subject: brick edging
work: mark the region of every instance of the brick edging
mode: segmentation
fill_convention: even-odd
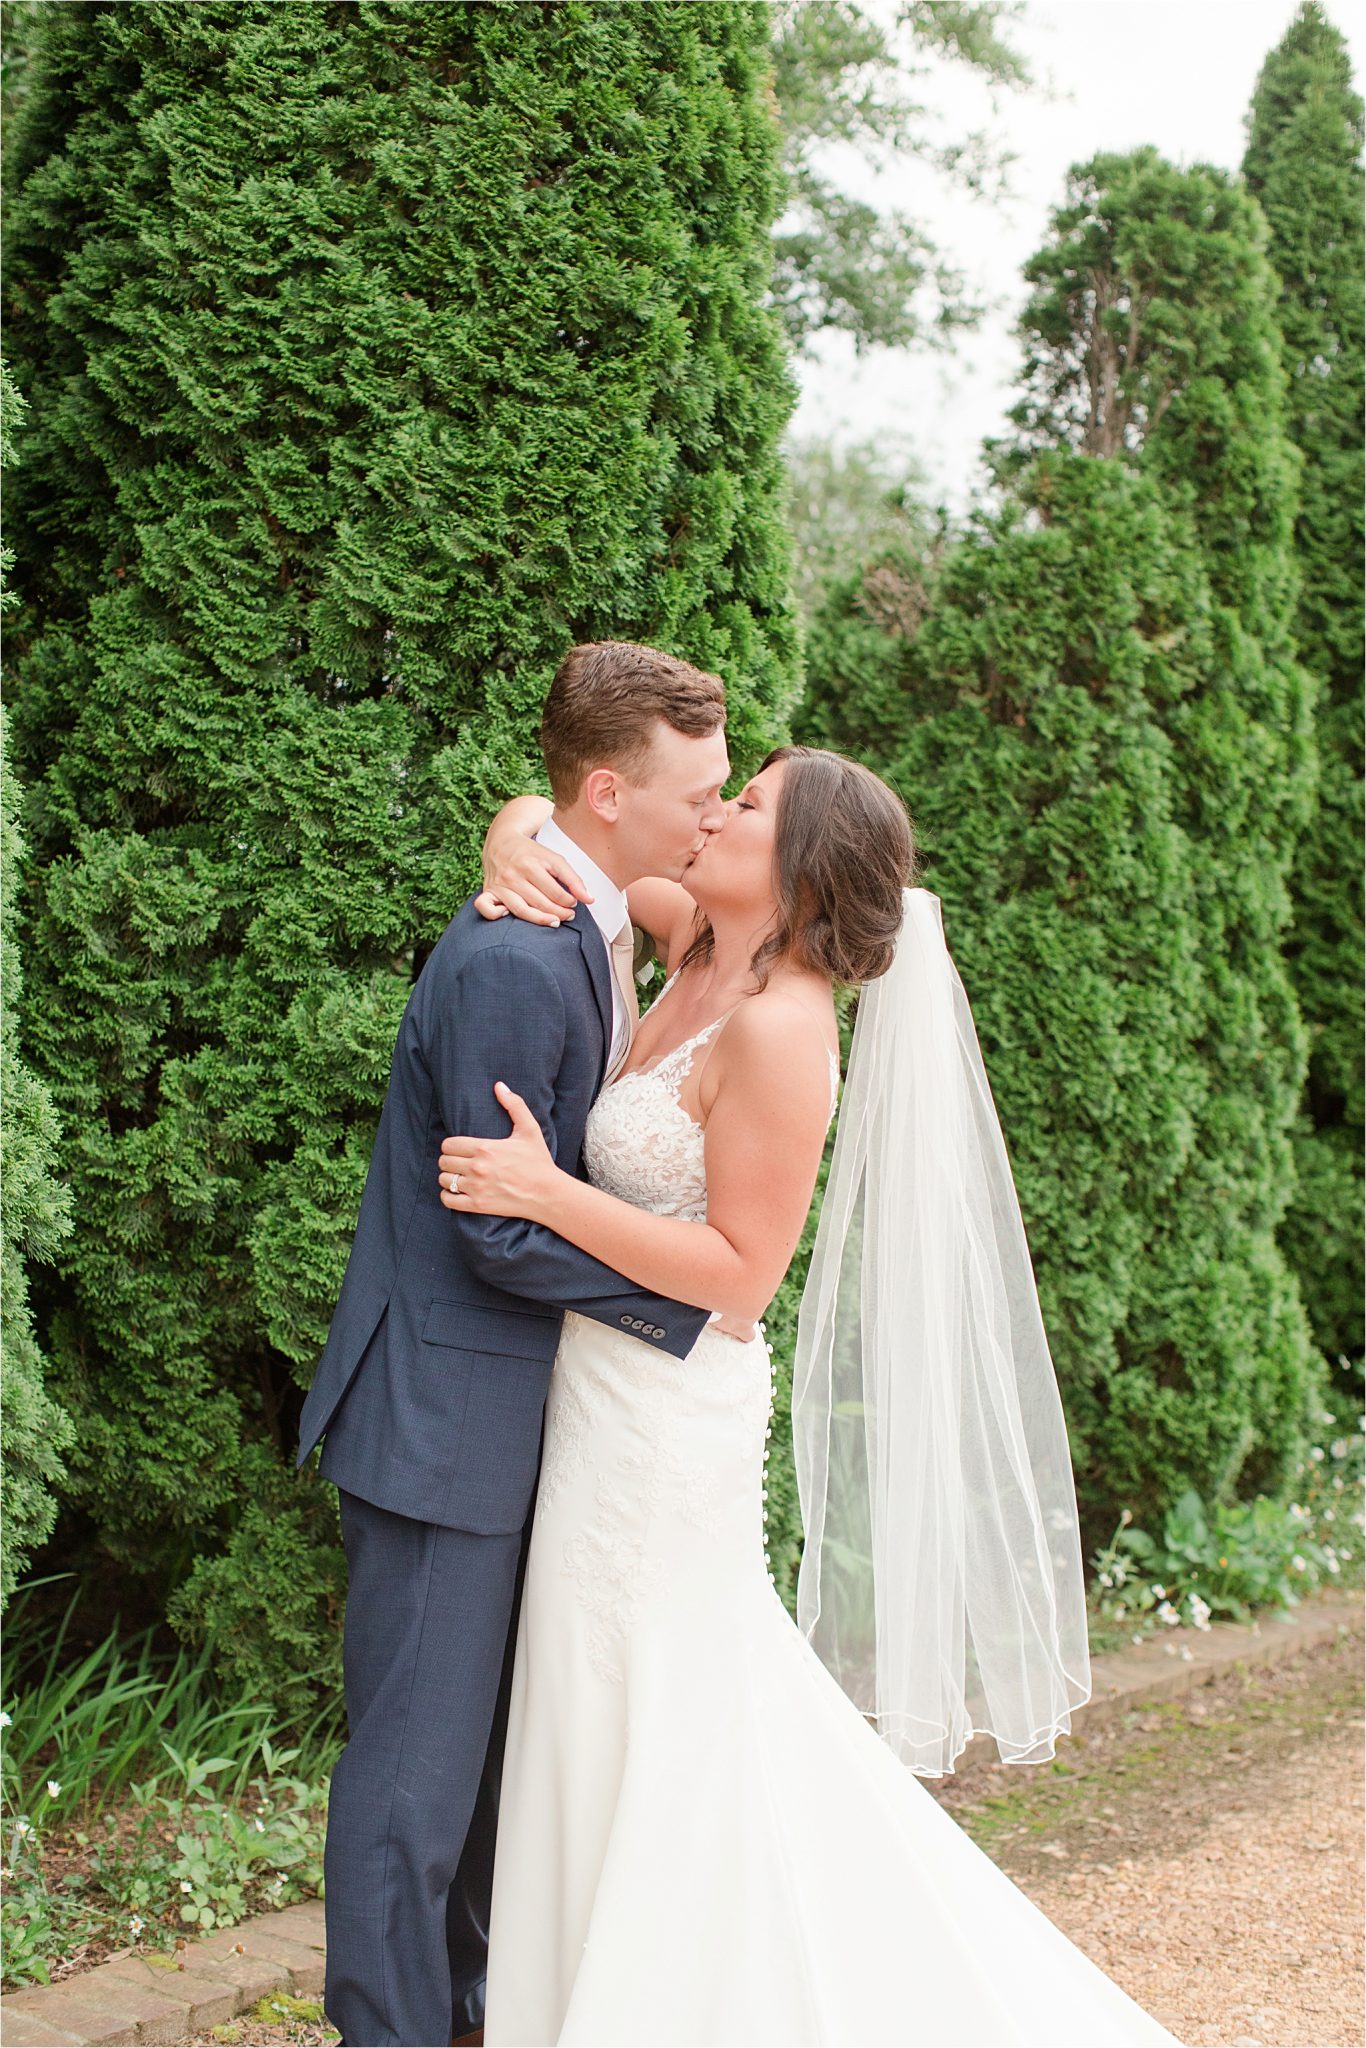
[[[180,2044],[244,2011],[269,1992],[284,1991],[298,1997],[321,1997],[324,1984],[325,1923],[322,1899],[312,1899],[252,1918],[192,1942],[162,1963],[129,1953],[48,1986],[32,1986],[0,1998],[0,2041],[8,2048],[94,2048],[94,2044]],[[1263,1665],[1334,1639],[1340,1630],[1362,1628],[1363,1592],[1313,1594],[1286,1614],[1272,1613],[1254,1623],[1220,1623],[1194,1635],[1182,1628],[1179,1639],[1193,1652],[1189,1662],[1166,1652],[1177,1645],[1157,1639],[1092,1658],[1092,1698],[1074,1713],[1084,1729],[1123,1711],[1177,1695],[1240,1662]],[[990,1735],[976,1735],[955,1766],[996,1760],[996,1744]]]
[[[316,1897],[217,1931],[156,1962],[130,1952],[48,1986],[31,1986],[0,1998],[0,2040],[9,2048],[85,2048],[85,2044],[179,2044],[243,2012],[269,1992],[283,1991],[297,1997],[321,1997],[324,1984],[324,1906]]]

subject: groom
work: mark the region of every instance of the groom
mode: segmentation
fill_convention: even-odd
[[[446,1210],[433,1167],[445,1132],[505,1136],[510,1122],[492,1093],[501,1078],[530,1104],[557,1159],[579,1170],[586,1119],[597,1092],[625,1058],[637,1016],[625,885],[647,874],[677,878],[724,817],[719,791],[728,774],[721,680],[649,647],[610,641],[573,646],[558,667],[544,709],[540,740],[556,806],[541,835],[572,863],[594,898],[558,927],[480,918],[468,900],[447,926],[417,979],[403,1016],[343,1287],[302,1414],[297,1469],[325,1433],[320,1473],[337,1484],[349,1580],[343,1655],[349,1737],[332,1777],[325,1855],[326,2012],[348,2048],[432,2048],[481,2027],[497,1802],[516,1616],[539,1461],[543,1406],[563,1312],[568,1308],[683,1358],[707,1319],[705,1311],[650,1294],[539,1225]]]

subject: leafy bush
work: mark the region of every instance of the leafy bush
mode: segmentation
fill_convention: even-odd
[[[1363,1434],[1358,1430],[1312,1445],[1297,1480],[1295,1499],[1208,1500],[1189,1487],[1168,1507],[1156,1536],[1138,1526],[1127,1508],[1110,1543],[1095,1557],[1090,1597],[1094,1621],[1093,1648],[1102,1649],[1127,1640],[1139,1642],[1154,1620],[1166,1627],[1193,1626],[1204,1631],[1218,1618],[1248,1621],[1267,1608],[1296,1606],[1307,1591],[1331,1584],[1360,1584],[1363,1576],[1363,1497]],[[1325,1409],[1321,1419],[1331,1426],[1336,1418]]]
[[[0,1730],[0,1824],[5,1862],[0,1912],[7,1982],[48,1981],[52,1965],[76,1951],[171,1944],[178,1933],[224,1924],[320,1890],[327,1783],[342,1741],[341,1698],[334,1694],[303,1733],[283,1744],[271,1705],[250,1694],[225,1695],[207,1650],[158,1657],[155,1630],[121,1643],[118,1627],[83,1657],[72,1658],[66,1641],[76,1599],[55,1631],[29,1622],[35,1586],[19,1593],[10,1626],[26,1648],[9,1672]]]

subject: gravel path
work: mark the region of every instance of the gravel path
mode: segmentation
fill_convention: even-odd
[[[1066,1934],[1191,2048],[1363,2048],[1363,1635],[1343,1630],[1335,1643],[1295,1654],[1272,1667],[1236,1667],[1175,1700],[1122,1714],[1087,1736],[1083,1715],[1051,1766],[1033,1768],[980,1765],[929,1785],[935,1796]],[[245,2016],[190,2048],[270,2048],[337,2041],[327,2024],[271,2026]]]
[[[1360,2048],[1363,2041],[1363,1637],[1343,1632],[1335,1643],[1297,1655],[1268,1670],[1237,1668],[1171,1702],[1122,1716],[1109,1729],[1061,1743],[1057,1760],[1016,1791],[1021,1770],[987,1766],[935,1790],[942,1803],[1072,1940],[1191,2048]]]

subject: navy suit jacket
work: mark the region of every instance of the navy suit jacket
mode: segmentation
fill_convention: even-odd
[[[521,1529],[537,1477],[543,1407],[564,1310],[573,1310],[683,1358],[707,1320],[707,1311],[653,1295],[539,1224],[447,1210],[438,1199],[437,1158],[445,1133],[506,1137],[511,1123],[491,1091],[500,1078],[526,1099],[558,1163],[579,1175],[586,1119],[603,1080],[611,1031],[611,971],[606,943],[585,907],[557,928],[480,917],[469,900],[450,922],[418,977],[402,1018],[349,1262],[327,1340],[302,1412],[296,1470],[326,1433],[319,1472],[341,1487],[398,1514],[484,1534]]]

